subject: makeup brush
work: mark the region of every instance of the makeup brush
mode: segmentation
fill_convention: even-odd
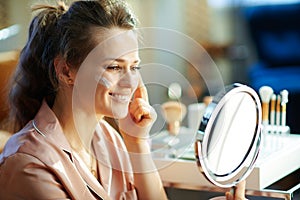
[[[267,86],[262,86],[259,90],[260,97],[262,102],[262,119],[263,125],[268,125],[269,123],[269,119],[268,121],[269,115],[269,104],[271,97],[273,93],[273,89],[271,87]]]
[[[281,125],[284,126],[286,125],[286,105],[288,101],[288,92],[287,90],[283,90],[280,92],[281,96]]]
[[[279,126],[280,126],[280,122],[281,108],[280,106],[281,102],[281,96],[279,95],[277,95],[276,110],[276,125]]]
[[[274,94],[273,93],[271,97],[270,110],[270,125],[273,126],[275,125],[275,111],[276,95]]]

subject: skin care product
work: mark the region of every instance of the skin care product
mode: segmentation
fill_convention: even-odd
[[[102,76],[103,77],[95,76],[95,80],[100,84],[106,87],[106,88],[110,88],[112,85],[112,84],[109,80]]]

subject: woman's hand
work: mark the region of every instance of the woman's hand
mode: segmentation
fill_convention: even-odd
[[[148,144],[149,132],[157,117],[155,110],[149,105],[148,100],[148,96],[146,88],[143,83],[140,77],[139,85],[135,92],[132,102],[129,105],[128,111],[128,115],[123,119],[119,120],[119,130],[122,135],[130,157],[133,169],[135,186],[138,194],[138,199],[155,199],[166,200],[167,198],[164,188],[155,164],[152,159],[149,142]]]
[[[140,77],[139,85],[134,94],[132,102],[129,105],[128,111],[128,115],[123,119],[119,119],[119,128],[122,136],[125,142],[135,143],[139,143],[147,140],[149,136],[149,132],[151,128],[157,117],[156,113],[152,106],[149,105],[148,98],[147,90]]]
[[[245,189],[246,181],[244,180],[237,184],[234,194],[233,194],[230,192],[226,192],[226,200],[246,200],[245,195]]]

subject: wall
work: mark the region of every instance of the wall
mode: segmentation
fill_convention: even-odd
[[[21,49],[24,45],[26,41],[27,37],[28,26],[31,18],[31,14],[30,7],[33,1],[31,0],[11,0],[7,1],[7,13],[8,25],[20,24],[20,32],[16,37],[14,40],[14,45],[11,46],[12,49]]]
[[[141,22],[140,27],[147,27],[149,26],[154,27],[166,28],[174,31],[178,31],[201,45],[203,43],[208,43],[216,46],[221,45],[225,45],[233,43],[234,38],[232,30],[233,25],[231,15],[232,9],[225,7],[209,7],[206,1],[187,0],[183,1],[179,0],[156,0],[146,1],[130,0],[130,2],[137,14],[137,15]],[[190,67],[188,64],[181,60],[163,52],[159,52],[159,54],[151,57],[144,57],[143,60],[151,60],[171,67],[175,70],[181,73],[195,85],[200,85],[200,87],[205,87],[201,78],[201,74],[196,76],[193,78],[189,76],[194,73],[194,69],[189,75],[188,72]],[[227,58],[221,57],[223,58],[215,58],[214,61],[223,80],[224,84],[232,83],[232,67]],[[166,90],[163,94],[157,94],[155,98],[158,101],[164,101],[166,98]],[[165,79],[171,79],[172,77],[165,76],[158,74],[153,74],[152,78],[154,77],[161,76]],[[190,101],[188,92],[183,94],[183,98],[188,102]],[[196,93],[204,93],[205,88],[195,88],[195,90],[202,90]],[[166,41],[158,41],[162,43]],[[195,55],[200,57],[202,55]]]

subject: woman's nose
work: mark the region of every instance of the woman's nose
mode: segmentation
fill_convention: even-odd
[[[136,85],[137,83],[137,74],[130,71],[126,71],[120,78],[119,82],[119,86],[124,87],[132,87]]]

